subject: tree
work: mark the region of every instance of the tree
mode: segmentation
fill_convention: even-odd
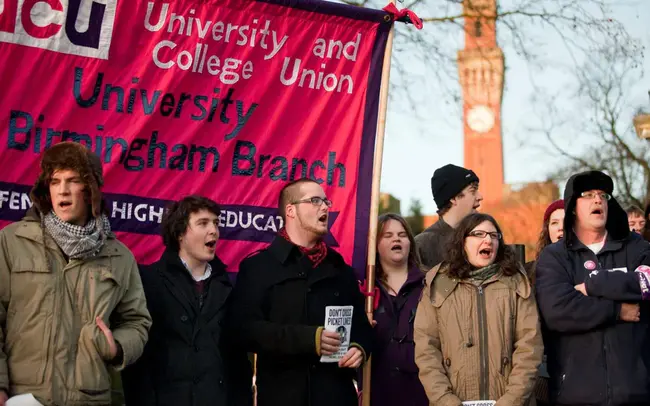
[[[388,194],[383,194],[383,192],[380,196],[379,207],[379,214],[391,213],[400,214],[401,216],[401,208],[400,201],[392,195]]]
[[[420,233],[424,230],[424,217],[422,211],[422,205],[419,199],[412,199],[410,205],[409,214],[406,219],[407,222],[411,228],[412,232],[416,235]]]
[[[566,180],[571,174],[586,170],[603,170],[614,179],[617,200],[623,205],[634,204],[643,208],[650,196],[650,143],[637,137],[633,125],[633,116],[640,111],[633,100],[633,90],[641,81],[643,69],[639,61],[641,55],[625,53],[625,49],[610,41],[592,54],[573,74],[574,79],[572,109],[552,102],[556,98],[547,95],[546,110],[541,128],[536,129],[547,142],[546,150],[558,158],[561,164],[551,173],[551,177],[560,180]],[[587,115],[576,115],[576,111],[585,111]],[[585,147],[576,149],[582,142]]]
[[[494,216],[503,232],[503,242],[507,244],[522,244],[525,248],[525,255],[527,260],[535,259],[537,241],[542,227],[544,213],[549,204],[558,199],[559,191],[556,184],[552,182],[536,182],[524,184],[511,189],[506,200],[496,204],[485,203],[481,205],[480,211]]]
[[[412,114],[419,112],[429,115],[430,111],[423,112],[421,106],[426,105],[425,101],[430,101],[432,88],[451,97],[447,99],[459,106],[460,98],[457,68],[457,51],[462,48],[463,22],[473,9],[479,12],[481,20],[498,26],[500,44],[504,49],[513,51],[524,58],[532,66],[546,68],[549,62],[545,57],[547,50],[543,46],[547,40],[561,39],[571,54],[581,54],[604,39],[613,37],[626,38],[627,34],[624,26],[611,18],[610,7],[621,0],[499,0],[496,14],[483,10],[498,0],[408,0],[398,2],[398,8],[408,8],[416,12],[425,24],[423,30],[416,30],[411,25],[397,24],[393,49],[391,84],[391,97],[407,104],[405,110]],[[362,7],[381,8],[388,4],[388,0],[338,0],[345,3]],[[391,103],[391,109],[397,108],[403,103]]]

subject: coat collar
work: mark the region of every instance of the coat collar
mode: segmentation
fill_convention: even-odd
[[[409,273],[405,285],[414,283],[421,284],[426,274],[418,267],[416,266],[412,266],[414,267],[409,268]]]
[[[274,239],[271,243],[269,247],[269,252],[273,254],[282,264],[285,264],[293,253],[298,253],[300,252],[297,246],[288,241],[284,238],[278,235]]]
[[[454,229],[447,223],[445,222],[443,218],[439,216],[437,221],[432,225],[423,231],[423,233],[440,232],[444,233],[453,232]]]
[[[281,236],[276,236],[274,240],[271,243],[268,249],[284,266],[292,257],[302,257],[302,253],[298,247]],[[339,265],[343,260],[339,254],[328,246],[327,260],[334,260],[335,263]]]
[[[166,250],[159,261],[155,265],[156,270],[160,273],[165,285],[170,292],[188,312],[199,313],[198,303],[195,297],[195,282],[190,273],[183,264],[177,251],[171,250]],[[207,285],[208,293],[201,313],[206,313],[210,316],[221,308],[225,302],[232,288],[232,285],[226,271],[226,266],[216,255],[213,260],[209,262],[212,269],[212,276],[203,282]]]
[[[603,247],[599,253],[599,254],[610,251],[617,251],[621,249],[625,241],[632,237],[629,235],[621,239],[615,239],[608,231]],[[589,248],[576,237],[569,245],[568,243],[568,249],[572,251],[587,251],[592,252]]]
[[[404,292],[411,289],[416,286],[421,286],[425,278],[425,273],[417,267],[411,267],[408,271],[408,275],[406,280],[398,293]],[[388,291],[384,287],[380,282],[376,284],[379,288],[384,294],[389,295]]]
[[[431,299],[440,304],[449,296],[451,295],[458,285],[463,282],[457,278],[449,276],[445,271],[444,273],[445,268],[439,265],[430,270],[425,279],[425,284],[428,288]],[[498,282],[503,284],[516,293],[521,297],[525,299],[531,295],[532,291],[532,287],[524,269],[520,267],[519,272],[512,276],[496,275],[486,282],[486,284],[494,283]]]
[[[438,228],[442,230],[453,231],[454,229],[446,222],[442,216],[439,216],[438,220],[436,223]]]
[[[170,249],[166,249],[163,254],[160,260],[166,270],[171,271],[180,271],[188,275],[192,279],[191,275],[190,273],[182,262],[178,252]],[[226,264],[222,262],[219,257],[215,255],[214,259],[208,263],[212,269],[212,276],[219,276],[225,274],[227,270]]]
[[[308,278],[306,273],[298,271],[294,268],[288,265],[294,262],[300,269],[311,269],[312,265],[311,261],[305,256],[302,253],[297,246],[280,236],[276,236],[268,248],[268,251],[283,265],[282,270],[276,273],[277,280],[298,277],[307,277],[309,285],[311,285],[319,281],[338,275],[341,269],[352,270],[345,262],[342,256],[337,252],[328,246],[328,250],[326,258],[321,264],[317,266],[317,272],[309,273]]]

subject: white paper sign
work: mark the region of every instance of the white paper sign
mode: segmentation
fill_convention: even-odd
[[[11,397],[5,403],[6,406],[44,406],[39,402],[37,401],[31,393],[27,394],[23,394]]]
[[[480,400],[478,401],[463,401],[462,404],[464,406],[493,406],[497,403],[493,400]]]
[[[327,331],[336,332],[340,334],[341,338],[341,344],[338,352],[332,355],[322,355],[320,361],[324,363],[329,363],[338,362],[348,351],[350,343],[350,336],[352,325],[353,306],[327,306],[325,312],[325,322],[324,329]]]

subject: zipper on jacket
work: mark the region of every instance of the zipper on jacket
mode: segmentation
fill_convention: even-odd
[[[480,285],[478,288],[477,286],[478,298],[478,315],[480,351],[480,400],[489,400],[488,365],[489,365],[488,358],[488,350],[486,317],[486,307],[483,289]]]

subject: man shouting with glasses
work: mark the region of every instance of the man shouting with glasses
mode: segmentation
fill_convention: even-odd
[[[544,327],[544,339],[548,357],[551,403],[558,405],[648,405],[650,401],[650,337],[648,333],[648,302],[642,302],[649,299],[650,245],[637,234],[629,231],[626,213],[613,196],[613,180],[599,170],[572,175],[567,184],[564,196],[565,206],[564,239],[546,247],[540,255],[536,268],[536,284],[538,304]]]
[[[257,375],[257,405],[262,406],[356,406],[357,400],[354,384],[355,369],[361,366],[370,354],[373,332],[364,311],[364,297],[360,292],[353,270],[337,252],[326,246],[323,240],[328,231],[328,213],[332,204],[318,183],[309,179],[300,179],[286,185],[280,192],[278,208],[285,224],[268,248],[256,253],[241,262],[233,297],[233,323],[238,341],[244,350],[258,354]],[[325,313],[328,306],[336,306],[335,314],[352,311],[349,347],[337,362],[325,362],[320,358],[335,355],[342,345],[342,340],[335,327],[328,331],[323,327],[334,319]],[[336,320],[347,318],[336,316]]]

